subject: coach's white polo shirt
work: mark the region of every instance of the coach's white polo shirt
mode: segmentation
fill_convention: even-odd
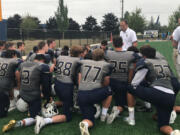
[[[174,39],[177,43],[178,41],[178,51],[180,55],[180,26],[179,26],[174,30],[173,35],[173,41]]]
[[[125,32],[123,31],[120,32],[120,37],[122,37],[123,41],[123,49],[122,47],[123,51],[126,51],[131,45],[132,47],[132,43],[137,41],[137,39],[135,31],[131,30],[133,29],[127,28],[127,30]]]

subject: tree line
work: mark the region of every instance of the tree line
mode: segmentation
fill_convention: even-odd
[[[25,30],[28,35],[28,31],[37,29],[42,30],[57,31],[57,30],[61,32],[68,31],[90,31],[97,32],[106,31],[110,31],[116,34],[119,33],[119,20],[117,16],[116,17],[114,13],[108,13],[104,15],[102,20],[100,24],[97,23],[97,19],[91,15],[86,18],[86,20],[83,25],[81,25],[76,21],[72,18],[68,18],[68,10],[67,6],[64,5],[64,1],[63,0],[59,0],[59,4],[57,10],[54,15],[55,16],[52,16],[47,20],[45,24],[41,24],[41,21],[36,17],[32,16],[29,14],[23,17],[21,15],[17,14],[8,18],[7,21],[7,25],[8,29],[20,29],[14,33],[9,33],[12,34],[11,36],[18,34],[22,34],[20,30]],[[143,33],[145,29],[146,30],[158,30],[161,32],[172,32],[177,25],[178,19],[179,17],[180,19],[180,5],[177,10],[173,12],[171,16],[169,16],[168,25],[162,25],[159,21],[159,16],[156,22],[152,16],[150,21],[147,21],[143,14],[141,9],[137,8],[134,11],[130,12],[126,11],[124,15],[124,19],[128,20],[129,27],[133,29],[138,33],[138,32]]]

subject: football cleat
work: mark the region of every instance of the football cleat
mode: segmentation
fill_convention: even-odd
[[[35,130],[35,134],[39,134],[41,129],[41,128],[45,126],[45,122],[43,117],[37,116],[36,117],[36,121]]]
[[[10,120],[9,123],[3,126],[2,132],[6,132],[13,128],[14,128],[14,127],[16,123],[16,121],[14,120]]]
[[[173,135],[180,135],[180,131],[179,130],[175,130],[170,134]]]
[[[85,124],[84,122],[80,122],[79,125],[81,133],[81,135],[90,135],[88,129],[88,128]]]
[[[128,125],[134,126],[135,124],[135,120],[133,119],[128,118],[130,117],[126,117],[125,116],[124,121],[128,123]]]
[[[117,118],[120,112],[117,107],[118,106],[114,106],[111,113],[107,118],[107,124],[110,124],[115,120],[116,116]]]
[[[94,115],[95,119],[98,119],[100,117],[101,111],[101,107],[99,105],[95,104],[94,106],[96,107],[96,114]]]
[[[176,119],[177,115],[175,111],[173,110],[171,113],[170,119],[169,123],[172,124],[173,124]]]

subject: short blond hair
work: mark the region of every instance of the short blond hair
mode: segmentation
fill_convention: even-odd
[[[83,48],[79,45],[75,45],[71,47],[70,52],[71,57],[79,57],[79,55],[83,52]]]
[[[95,49],[92,54],[92,56],[93,60],[97,61],[105,59],[104,58],[104,53],[103,49],[101,49],[97,48],[99,49]]]

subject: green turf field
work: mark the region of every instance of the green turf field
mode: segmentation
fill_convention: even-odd
[[[126,111],[116,120],[115,120],[113,124],[109,125],[105,123],[100,122],[100,120],[96,120],[95,123],[95,127],[90,130],[90,134],[93,135],[161,135],[161,134],[158,130],[156,122],[152,120],[152,114],[154,113],[136,113],[136,125],[133,127],[129,126],[124,122],[123,121],[123,117],[127,116],[127,111]],[[73,114],[73,119],[72,121],[68,123],[58,124],[47,126],[41,130],[41,131],[40,135],[80,135],[79,127],[78,124],[81,120],[81,116],[78,114]],[[149,44],[153,46],[154,47],[166,57],[169,62],[169,63],[173,70],[175,73],[175,71],[172,59],[172,51],[171,42],[151,42],[147,44]],[[6,135],[30,135],[34,134],[34,126],[29,126],[31,127],[27,127],[15,129],[10,131],[6,133],[3,134]],[[16,111],[14,111],[9,113],[7,118],[0,119],[0,128],[11,119],[19,120],[26,117],[28,115],[25,113],[20,113]],[[180,116],[176,119],[176,123],[171,126],[176,129],[179,128],[180,130]],[[176,105],[180,103],[180,97],[178,96]],[[139,46],[141,46],[148,43],[141,42],[140,44],[139,42]],[[0,134],[2,134],[1,131]]]

